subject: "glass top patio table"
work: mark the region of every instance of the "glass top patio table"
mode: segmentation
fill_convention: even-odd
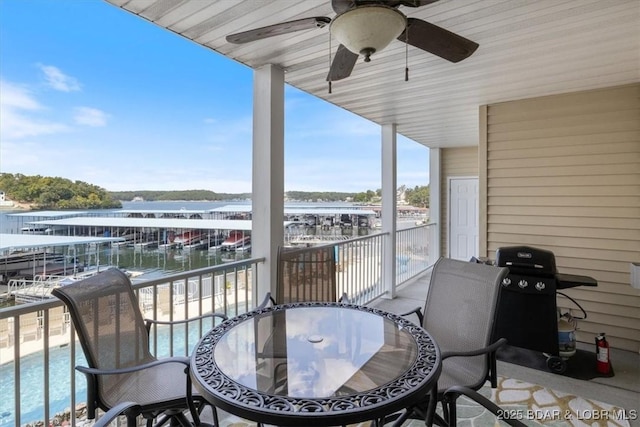
[[[192,355],[191,370],[194,386],[204,398],[217,407],[249,420],[281,426],[333,426],[378,419],[418,402],[435,387],[441,368],[440,351],[427,331],[402,317],[373,308],[339,303],[295,303],[258,309],[223,322],[204,336],[197,345]]]

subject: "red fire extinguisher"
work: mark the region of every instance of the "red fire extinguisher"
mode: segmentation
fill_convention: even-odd
[[[609,345],[605,338],[605,334],[601,333],[595,338],[596,348],[596,369],[598,373],[603,374],[609,374],[611,367],[609,351]]]

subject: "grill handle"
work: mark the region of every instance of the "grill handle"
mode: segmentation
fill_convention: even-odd
[[[509,261],[505,263],[507,267],[511,266],[520,268],[529,269],[533,267],[537,269],[544,269],[544,266],[538,264],[520,263]]]

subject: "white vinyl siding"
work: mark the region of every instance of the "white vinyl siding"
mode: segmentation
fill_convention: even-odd
[[[486,220],[481,229],[481,245],[491,257],[500,246],[527,245],[554,251],[559,272],[595,277],[599,287],[578,287],[565,291],[580,303],[588,313],[588,319],[579,322],[578,340],[591,343],[598,332],[605,332],[613,346],[638,352],[640,348],[640,291],[630,287],[630,262],[640,262],[640,83],[617,87],[507,102],[481,107],[481,150],[487,150],[482,154],[481,192],[486,198]],[[559,296],[558,302],[561,307],[571,307],[571,303]]]

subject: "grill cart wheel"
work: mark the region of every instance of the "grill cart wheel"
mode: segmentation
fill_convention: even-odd
[[[567,368],[567,361],[558,356],[549,356],[547,359],[547,365],[550,370],[555,373],[560,374],[564,373],[565,372]]]

